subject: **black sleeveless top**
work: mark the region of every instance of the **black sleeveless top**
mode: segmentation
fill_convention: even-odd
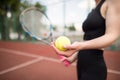
[[[100,2],[95,9],[92,10],[88,15],[87,19],[84,21],[83,26],[84,36],[84,40],[90,40],[101,36],[105,34],[105,20],[101,15],[100,11],[101,7],[105,0],[101,0]]]

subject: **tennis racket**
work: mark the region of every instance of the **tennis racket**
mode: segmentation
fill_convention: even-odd
[[[50,45],[50,42],[53,42],[54,37],[53,36],[53,26],[50,21],[46,14],[39,9],[40,8],[35,7],[32,7],[28,8],[23,11],[22,12],[20,15],[20,22],[24,31],[29,35],[34,38],[43,42],[49,45]],[[66,66],[69,66],[70,62],[69,64],[69,61],[65,60],[64,63]],[[59,57],[61,58],[64,56],[60,55]]]

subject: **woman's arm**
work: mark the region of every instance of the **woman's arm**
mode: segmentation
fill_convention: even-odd
[[[86,41],[82,44],[84,44],[83,47],[83,49],[90,49],[99,48],[103,48],[109,46],[115,42],[119,36],[120,32],[120,7],[118,3],[114,1],[113,2],[110,0],[108,0],[108,6],[106,16],[106,30],[105,35],[104,35],[100,37],[89,41]],[[120,4],[120,1],[119,2]]]

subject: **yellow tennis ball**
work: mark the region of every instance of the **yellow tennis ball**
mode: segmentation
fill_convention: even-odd
[[[61,36],[59,37],[55,40],[55,44],[56,48],[62,51],[65,51],[66,49],[65,50],[64,45],[68,45],[72,43],[71,42],[69,38],[65,36]]]

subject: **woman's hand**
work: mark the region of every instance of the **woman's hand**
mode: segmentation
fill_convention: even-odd
[[[70,64],[71,64],[77,60],[77,58],[78,52],[77,52],[72,55],[68,57],[65,57],[61,58],[61,61],[64,62],[66,60],[70,62]]]

